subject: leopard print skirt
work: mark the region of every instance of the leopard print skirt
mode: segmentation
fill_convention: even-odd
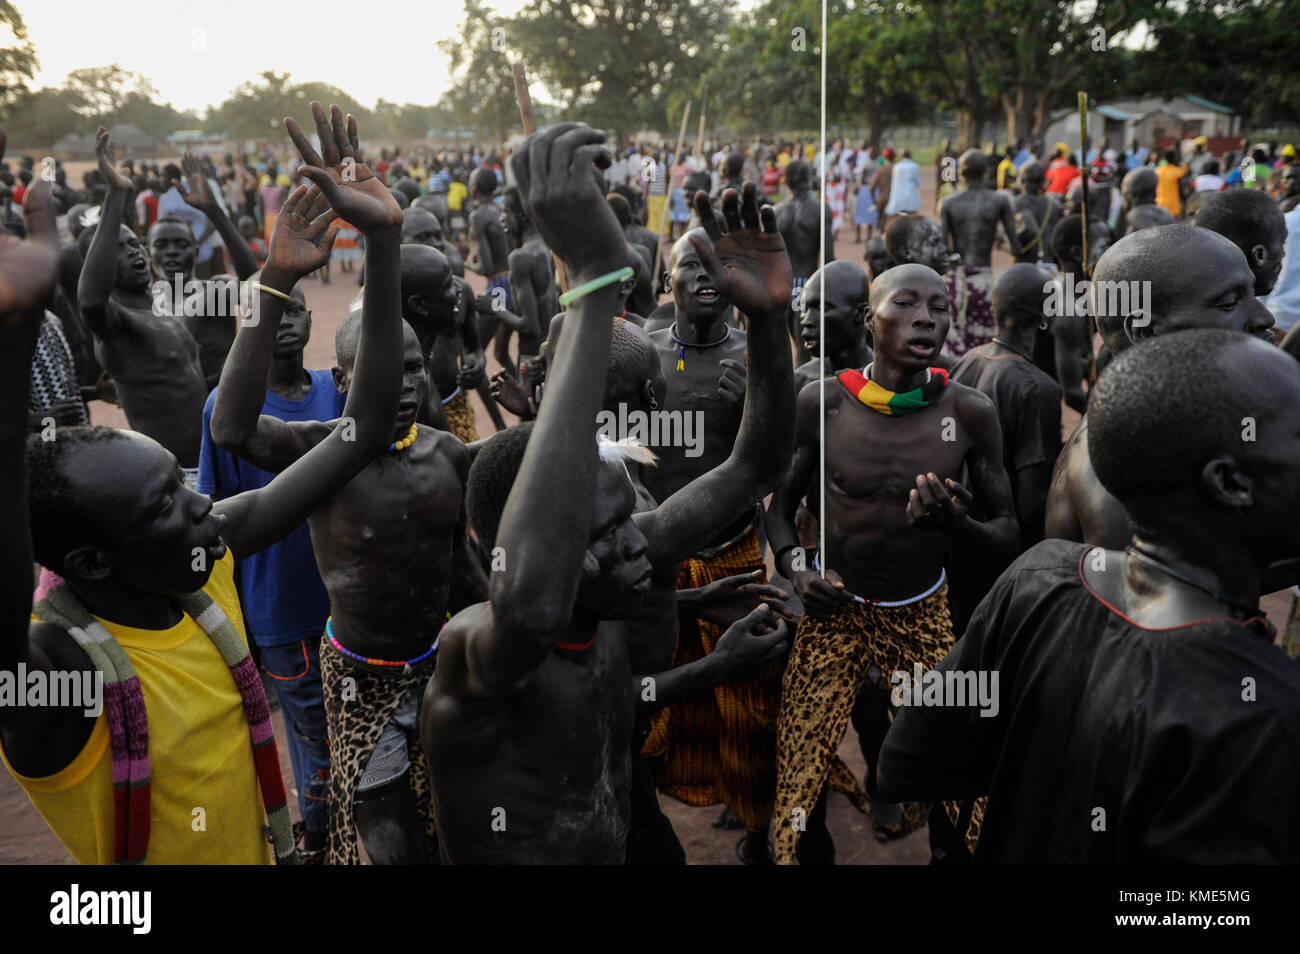
[[[824,621],[805,615],[800,621],[785,673],[777,731],[777,785],[773,832],[778,864],[792,864],[803,827],[801,822],[810,815],[827,783],[835,752],[846,731],[853,705],[873,663],[886,675],[901,670],[910,672],[915,664],[931,670],[945,657],[954,643],[945,585],[931,596],[904,607],[886,607],[854,603]],[[967,833],[967,847],[973,850],[983,812],[983,799],[975,807]],[[919,826],[925,815],[925,805],[904,804],[903,815],[911,829]],[[955,823],[960,803],[943,803],[943,809]]]

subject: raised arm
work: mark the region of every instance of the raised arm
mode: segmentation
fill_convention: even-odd
[[[287,118],[284,124],[305,162],[300,171],[322,191],[334,213],[356,226],[366,236],[366,260],[370,278],[364,290],[362,330],[355,362],[355,371],[340,425],[324,440],[264,488],[237,495],[215,505],[228,519],[225,539],[237,556],[248,555],[274,543],[303,522],[323,501],[338,490],[391,442],[401,384],[403,333],[400,304],[400,248],[401,209],[365,165],[354,160],[359,147],[356,122],[334,106],[328,119],[318,103],[311,103],[324,158],[316,153],[294,120]]]
[[[130,186],[128,179],[116,166],[114,146],[103,126],[97,130],[96,151],[99,171],[108,189],[99,222],[84,261],[78,286],[78,304],[83,318],[92,332],[100,338],[107,338],[117,330],[108,305],[116,280],[116,260],[124,205]]]
[[[590,532],[598,462],[593,426],[603,395],[617,285],[609,284],[577,300],[572,306],[553,362],[546,396],[500,521],[497,541],[505,556],[505,569],[492,574],[490,611],[476,616],[464,638],[466,692],[477,697],[495,697],[510,692],[543,661],[569,626]],[[598,186],[593,165],[605,136],[583,124],[563,123],[535,135],[510,159],[531,219],[579,285],[623,267],[619,225]]]
[[[21,241],[0,233],[0,538],[4,541],[0,548],[0,671],[15,672],[18,662],[33,662],[29,642],[29,618],[32,605],[32,548],[27,518],[26,477],[27,404],[31,368],[45,303],[53,291],[58,261],[48,230],[53,224],[53,215],[48,215],[50,186],[45,180],[35,180],[25,196],[29,240]],[[0,709],[3,725],[13,724],[25,711],[8,705]],[[42,653],[37,663],[49,667]]]
[[[289,295],[297,281],[327,261],[338,227],[335,212],[318,186],[301,185],[290,197],[279,215],[259,284],[273,291],[254,289],[253,313],[241,323],[223,369],[210,424],[213,441],[219,446],[265,470],[275,473],[282,471],[325,438],[330,430],[319,422],[287,422],[260,412],[265,401],[267,374],[285,301],[276,294]]]
[[[745,183],[742,195],[728,189],[723,198],[724,233],[703,191],[694,198],[704,230],[691,233],[690,241],[719,288],[748,319],[747,352],[749,384],[746,388],[741,422],[731,455],[723,463],[682,487],[650,514],[638,520],[650,543],[649,559],[656,567],[686,558],[710,541],[718,531],[778,486],[789,466],[795,438],[795,410],[789,398],[793,390],[793,371],[787,326],[793,274],[772,206],[759,207],[754,183]]]
[[[186,202],[204,213],[225,244],[237,276],[241,281],[248,280],[257,270],[256,260],[248,244],[240,235],[226,212],[213,194],[208,179],[202,172],[196,159],[188,151],[182,158],[182,166],[187,179],[188,191],[181,192]]]

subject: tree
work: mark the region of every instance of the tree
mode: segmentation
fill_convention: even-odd
[[[0,107],[8,106],[28,91],[27,81],[32,79],[39,64],[32,44],[27,40],[26,27],[21,15],[9,0],[0,0],[0,25],[7,25],[13,34],[17,45],[0,48]]]
[[[725,38],[729,20],[728,7],[716,0],[531,0],[517,16],[503,25],[510,45],[519,51],[531,71],[558,97],[569,114],[606,129],[627,132],[643,127],[665,130],[678,121],[668,117],[668,96],[696,89],[714,51]]]

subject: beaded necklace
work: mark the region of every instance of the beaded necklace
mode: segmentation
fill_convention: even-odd
[[[674,321],[669,330],[672,338],[679,346],[679,353],[676,368],[678,372],[685,371],[684,358],[687,347],[702,349],[714,347],[720,345],[729,339],[732,330],[730,325],[724,325],[724,335],[715,342],[707,343],[701,343],[689,342],[678,337],[677,323]]]
[[[390,445],[389,451],[397,451],[404,450],[414,443],[418,432],[418,424],[413,422],[406,436]]]

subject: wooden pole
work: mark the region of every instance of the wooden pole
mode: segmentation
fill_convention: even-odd
[[[1082,172],[1081,181],[1081,213],[1083,221],[1082,228],[1082,250],[1083,260],[1082,264],[1085,276],[1091,277],[1088,261],[1088,217],[1087,213],[1088,181],[1087,145],[1088,141],[1087,126],[1088,94],[1083,91],[1078,91],[1078,107],[1080,123],[1080,164]]]
[[[705,119],[707,107],[707,81],[705,81],[703,87],[695,151],[696,157],[702,157],[703,153],[703,148],[705,124]]]
[[[660,265],[662,260],[663,244],[663,236],[666,229],[671,203],[671,169],[666,167],[665,172],[666,198],[659,224],[655,260],[651,278],[652,286],[660,273]],[[684,139],[691,109],[691,104],[688,100],[680,125],[674,153],[674,158],[679,160],[684,144]]]
[[[511,66],[512,76],[525,137],[531,135],[536,131],[536,124],[533,106],[528,88],[525,66],[522,62],[513,62]]]

